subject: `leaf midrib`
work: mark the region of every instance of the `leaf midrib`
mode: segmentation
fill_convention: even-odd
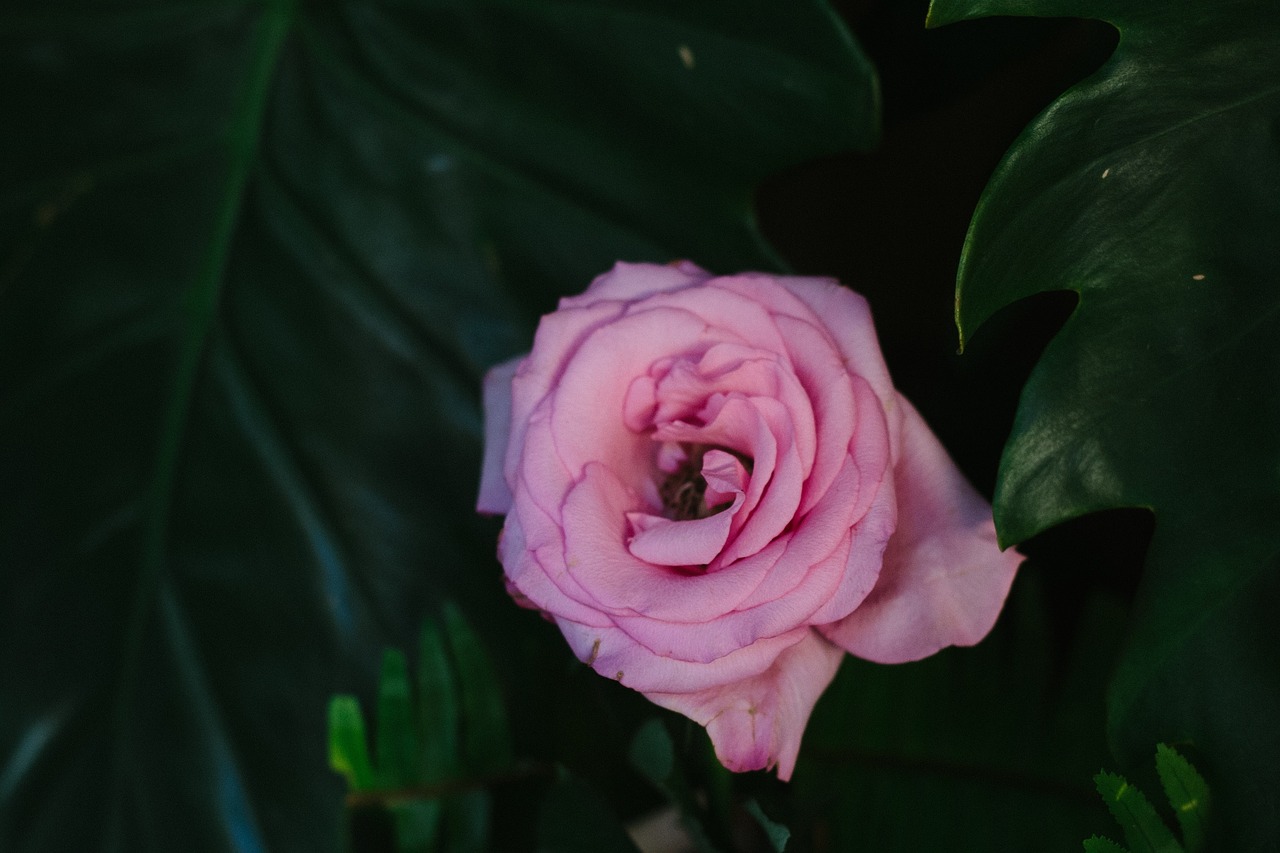
[[[224,193],[214,219],[207,246],[196,275],[186,291],[185,326],[162,420],[154,467],[145,499],[140,563],[128,617],[111,715],[114,748],[108,790],[118,797],[127,789],[124,781],[130,745],[125,735],[139,678],[142,643],[157,599],[164,568],[176,472],[190,418],[193,395],[216,315],[230,245],[244,202],[249,178],[257,153],[271,85],[282,47],[295,16],[295,0],[269,0],[262,15],[247,74],[226,137],[228,162]],[[120,811],[112,808],[107,835],[109,850],[121,846]]]

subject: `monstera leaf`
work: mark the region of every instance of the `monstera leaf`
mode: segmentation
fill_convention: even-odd
[[[448,596],[469,607],[502,597],[490,523],[474,519],[481,375],[490,364],[527,346],[535,317],[620,258],[664,261],[684,256],[721,271],[771,263],[749,211],[750,190],[762,176],[808,157],[870,143],[876,134],[875,78],[848,34],[820,0],[733,5],[634,0],[601,3],[420,0],[181,2],[58,0],[0,10],[0,414],[0,673],[0,847],[6,850],[324,850],[336,847],[341,780],[326,768],[325,711],[332,692],[370,693],[383,645],[407,646],[424,612]],[[477,626],[501,637],[501,616],[482,615]],[[496,656],[518,671],[511,640]]]
[[[1012,300],[1051,290],[1073,290],[1080,296],[1073,315],[1049,345],[1026,387],[1000,469],[995,511],[1004,542],[1019,542],[1065,519],[1110,507],[1150,507],[1157,522],[1129,634],[1107,700],[1113,746],[1130,767],[1141,763],[1156,741],[1190,743],[1222,793],[1215,829],[1231,850],[1269,849],[1278,830],[1273,793],[1280,788],[1280,679],[1274,651],[1280,644],[1274,610],[1280,598],[1280,187],[1280,6],[1266,0],[1111,0],[933,0],[932,25],[997,14],[1091,17],[1108,21],[1120,30],[1119,48],[1100,70],[1055,101],[1017,140],[988,186],[973,219],[959,274],[957,312],[963,337]]]

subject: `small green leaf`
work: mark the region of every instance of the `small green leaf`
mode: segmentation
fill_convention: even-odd
[[[757,822],[764,831],[775,853],[783,853],[789,841],[791,833],[789,828],[784,825],[769,818],[754,798],[745,802],[745,809]]]
[[[433,621],[425,620],[420,636],[417,679],[419,697],[418,714],[418,729],[420,737],[421,777],[425,783],[435,783],[448,778],[457,771],[459,759],[459,736],[458,691],[450,665],[447,649],[439,629]]]
[[[1123,828],[1127,842],[1133,853],[1181,853],[1182,849],[1170,831],[1157,814],[1148,799],[1122,776],[1105,772],[1101,772],[1094,777],[1097,789],[1111,813]]]
[[[569,775],[550,790],[541,806],[538,823],[538,853],[638,853],[637,848],[618,821],[607,801],[582,780]]]
[[[1086,853],[1130,853],[1125,848],[1108,838],[1095,835],[1083,842],[1083,846]]]
[[[510,766],[513,759],[503,700],[492,665],[480,641],[456,606],[447,602],[443,608],[445,631],[455,664],[461,696],[463,754],[468,768],[473,773],[482,774],[500,771]]]
[[[329,763],[332,768],[346,777],[350,788],[357,791],[373,788],[374,776],[368,753],[364,719],[357,699],[350,695],[337,695],[330,700],[328,716],[329,746]]]
[[[641,725],[633,738],[629,753],[630,762],[642,775],[661,789],[666,790],[673,772],[675,760],[674,747],[669,733],[660,719],[653,718]]]
[[[1187,853],[1196,853],[1204,849],[1206,834],[1205,826],[1210,808],[1210,794],[1206,782],[1190,763],[1174,749],[1164,744],[1158,744],[1156,755],[1156,768],[1163,787],[1179,824]]]
[[[378,691],[376,745],[377,776],[382,787],[392,788],[407,787],[420,781],[416,763],[418,751],[406,656],[400,650],[388,649],[384,651]]]

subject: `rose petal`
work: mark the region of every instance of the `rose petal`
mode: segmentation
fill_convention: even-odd
[[[833,500],[825,503],[793,533],[778,539],[766,549],[713,576],[750,571],[753,577],[763,569],[766,576],[743,600],[713,620],[681,620],[622,614],[611,615],[614,623],[636,641],[659,654],[688,661],[709,662],[729,653],[732,649],[806,625],[819,624],[817,613],[825,613],[824,622],[846,615],[860,603],[876,582],[884,543],[892,529],[894,503],[891,490],[885,500],[888,511],[868,513],[861,524],[851,532],[847,523],[857,489],[857,471],[851,465],[833,485]],[[682,594],[696,595],[697,586],[689,586]],[[696,581],[702,578],[690,577],[682,581]]]
[[[514,482],[515,472],[524,453],[524,432],[530,414],[540,405],[544,404],[552,389],[556,387],[568,359],[592,331],[616,319],[624,311],[624,306],[616,303],[604,303],[584,308],[556,312],[545,316],[540,321],[532,350],[519,366],[511,383],[511,407],[510,430],[503,468],[508,483]]]
[[[485,376],[483,397],[485,437],[481,478],[476,510],[483,514],[503,515],[511,509],[513,497],[502,470],[511,430],[511,381],[524,356],[520,356],[491,368]]]
[[[807,306],[823,327],[830,330],[844,358],[848,371],[868,382],[882,401],[888,403],[896,393],[879,344],[870,308],[865,298],[831,279],[791,277],[783,277],[775,280]]]
[[[785,650],[806,639],[813,633],[810,628],[799,628],[778,636],[765,638],[734,650],[710,663],[689,662],[658,654],[637,643],[618,629],[586,626],[557,618],[557,623],[576,656],[600,674],[641,692],[685,692],[703,690],[752,678],[768,670]]]
[[[712,276],[688,260],[682,260],[673,264],[663,265],[617,261],[612,269],[595,278],[584,293],[561,300],[561,308],[589,306],[604,301],[630,302],[661,293],[680,289],[701,283]]]
[[[745,467],[738,458],[722,450],[712,448],[704,453],[701,473],[706,486],[703,499],[709,508],[734,500],[736,496],[745,492],[749,484],[749,477]]]
[[[626,517],[635,532],[626,545],[631,554],[644,561],[665,566],[702,566],[710,562],[719,554],[727,539],[733,519],[742,505],[743,497],[741,491],[734,499],[731,507],[713,515],[698,519],[674,520],[645,513],[629,512]]]
[[[718,758],[725,767],[737,772],[777,767],[778,778],[790,780],[798,754],[803,731],[818,699],[834,677],[844,653],[810,630],[804,639],[782,652],[768,670],[755,677],[714,688],[688,693],[646,692],[646,696],[657,704],[685,715],[707,728]]]
[[[863,658],[886,664],[921,659],[948,645],[973,645],[989,632],[999,614],[1022,556],[1014,551],[999,552],[990,507],[967,482],[919,415],[905,398],[897,397],[902,419],[900,442],[901,458],[895,470],[899,513],[898,528],[889,541],[879,582],[863,604],[848,617],[821,630],[832,642]]]
[[[738,571],[690,575],[639,559],[626,550],[626,513],[643,509],[639,495],[625,486],[610,469],[596,462],[585,467],[583,478],[567,494],[562,515],[575,521],[564,528],[565,546],[564,565],[579,587],[587,591],[595,605],[612,616],[644,616],[661,620],[703,622],[720,617],[757,586],[767,566]]]
[[[697,316],[673,309],[639,311],[621,318],[589,334],[564,370],[550,396],[552,403],[550,429],[558,454],[574,479],[580,478],[582,469],[589,462],[604,460],[625,482],[638,484],[652,475],[652,448],[647,438],[626,428],[623,420],[628,408],[626,402],[634,377],[646,373],[653,362],[672,353],[697,349],[718,338]]]
[[[542,611],[557,614],[588,626],[610,626],[609,618],[594,604],[589,596],[563,568],[563,548],[557,540],[545,540],[530,543],[525,536],[524,520],[539,514],[540,510],[530,500],[518,501],[508,516],[499,543],[499,559],[503,564],[508,587],[517,589],[530,604]],[[535,518],[534,528],[544,531],[548,528],[544,520],[540,525]]]

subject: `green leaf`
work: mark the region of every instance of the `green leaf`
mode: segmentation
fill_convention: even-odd
[[[637,848],[618,821],[607,801],[583,781],[573,776],[567,776],[549,791],[541,807],[538,825],[537,850],[541,853],[638,853]]]
[[[0,479],[10,497],[0,510],[0,577],[9,603],[0,641],[8,697],[0,710],[0,846],[7,850],[333,849],[341,791],[324,758],[325,702],[338,690],[370,695],[382,647],[409,647],[423,610],[446,598],[495,604],[503,599],[493,555],[494,524],[473,515],[480,446],[479,384],[486,367],[527,347],[536,317],[620,258],[663,261],[685,256],[722,271],[775,263],[752,223],[751,192],[760,178],[803,160],[875,140],[877,88],[869,64],[823,1],[695,4],[648,0],[613,3],[508,3],[495,0],[171,2],[54,0],[0,10],[0,112],[9,131],[0,135]],[[536,681],[563,664],[508,640],[509,669]],[[492,608],[486,633],[511,639],[525,615]]]
[[[756,821],[764,831],[769,842],[775,853],[783,853],[790,839],[791,833],[788,827],[769,818],[764,812],[756,800],[752,799],[745,802],[744,806],[746,810]]]
[[[1181,853],[1182,849],[1145,796],[1122,777],[1111,773],[1101,772],[1094,777],[1097,789],[1112,814],[1123,829],[1129,847],[1133,853]]]
[[[375,749],[379,786],[385,788],[406,787],[420,780],[417,761],[419,751],[416,724],[408,675],[407,659],[402,652],[392,649],[384,650],[382,670],[378,690],[376,745]]]
[[[446,601],[443,611],[445,630],[454,661],[460,690],[460,709],[463,725],[462,740],[464,762],[474,773],[485,774],[498,772],[508,768],[512,761],[510,739],[507,727],[505,706],[493,668],[479,640],[455,605]]]
[[[1089,780],[1101,763],[1111,760],[1104,735],[1104,688],[1123,610],[1108,597],[1096,594],[1071,601],[1080,591],[1080,578],[1069,548],[1054,548],[1046,555],[1032,554],[1022,569],[995,629],[975,648],[946,650],[919,662],[889,667],[848,657],[813,712],[790,787],[795,793],[794,813],[789,821],[795,848],[858,850],[871,838],[878,853],[914,853],[937,850],[952,853],[1062,849],[1067,839],[1083,839],[1109,819]]]
[[[1206,848],[1206,824],[1210,813],[1211,799],[1209,789],[1203,778],[1185,758],[1172,748],[1164,744],[1158,744],[1156,754],[1156,767],[1161,783],[1181,829],[1183,843],[1188,853],[1198,853]]]
[[[1126,848],[1107,838],[1095,835],[1083,842],[1083,846],[1086,853],[1130,853]]]
[[[642,775],[660,789],[664,789],[670,785],[675,771],[675,758],[674,745],[670,735],[662,721],[657,718],[652,718],[641,725],[634,735],[629,752],[631,763]]]
[[[421,779],[427,783],[435,783],[451,777],[458,770],[460,758],[459,735],[459,701],[455,678],[441,631],[432,619],[424,620],[420,634],[417,683],[419,692],[418,715],[418,730],[421,740]]]
[[[365,790],[375,785],[375,776],[369,759],[366,733],[363,716],[358,701],[354,696],[342,695],[331,698],[328,712],[329,744],[329,763],[331,768],[345,776],[350,787],[355,790]]]
[[[1143,761],[1153,740],[1189,740],[1211,758],[1231,849],[1262,848],[1275,837],[1267,791],[1280,790],[1280,670],[1260,650],[1280,647],[1280,626],[1265,603],[1280,595],[1280,407],[1276,403],[1280,369],[1280,140],[1272,130],[1280,120],[1280,6],[1268,0],[1188,0],[1176,3],[1082,0],[934,0],[929,19],[936,24],[993,14],[1068,15],[1106,19],[1120,29],[1119,47],[1101,69],[1058,99],[1023,132],[991,179],[974,215],[959,271],[957,317],[963,339],[1000,307],[1035,293],[1066,289],[1080,294],[1077,309],[1048,347],[1026,386],[999,471],[994,507],[1002,542],[1017,543],[1064,520],[1109,507],[1148,507],[1156,516],[1155,531],[1128,636],[1108,697],[1110,736],[1126,766]]]

